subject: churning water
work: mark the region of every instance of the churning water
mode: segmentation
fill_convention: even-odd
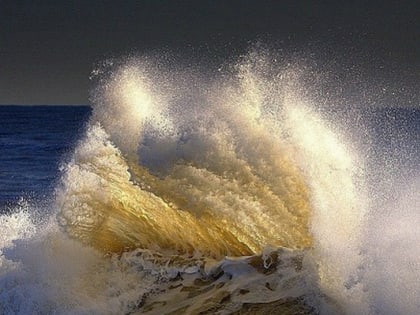
[[[0,219],[0,314],[266,314],[418,314],[420,310],[419,181],[419,111],[401,109],[353,111],[351,107],[342,110],[346,115],[329,113],[307,90],[306,72],[295,65],[279,66],[270,54],[253,51],[231,66],[209,75],[150,58],[129,58],[105,62],[93,72],[92,112],[71,152],[61,153],[62,162],[53,181],[54,192],[47,201],[37,202],[23,198],[12,206],[5,206]],[[354,123],[355,115],[361,115],[361,121]]]

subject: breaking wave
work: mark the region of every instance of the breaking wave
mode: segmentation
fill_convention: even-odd
[[[377,244],[376,238],[365,231],[371,205],[367,199],[365,162],[345,135],[322,115],[302,90],[301,77],[304,73],[294,66],[281,69],[271,55],[252,51],[232,67],[207,77],[198,71],[167,66],[159,60],[135,57],[105,62],[92,73],[96,84],[91,97],[93,111],[85,132],[68,161],[62,168],[62,177],[57,189],[51,219],[34,224],[24,211],[0,217],[24,228],[11,233],[3,241],[1,285],[0,308],[5,314],[23,314],[28,308],[43,313],[168,314],[174,312],[189,314],[242,312],[251,314],[267,312],[286,314],[335,313],[363,314],[388,312],[379,306],[381,294],[377,292],[382,273],[368,273],[369,264],[383,254],[367,255]],[[40,254],[28,258],[27,249],[28,244]],[[413,301],[406,314],[419,308]],[[31,296],[30,302],[21,299],[22,293]]]

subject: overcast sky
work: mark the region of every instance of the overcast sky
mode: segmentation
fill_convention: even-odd
[[[393,70],[378,75],[395,75],[402,79],[405,75],[414,87],[418,82],[420,51],[420,6],[417,1],[366,1],[362,2],[354,1],[245,1],[214,0],[178,1],[141,0],[101,1],[88,0],[78,1],[0,0],[0,104],[88,104],[88,93],[90,88],[89,75],[95,63],[105,58],[136,52],[140,53],[163,50],[175,51],[179,53],[195,50],[216,59],[244,52],[249,43],[258,40],[276,43],[277,48],[284,44],[284,49],[303,49],[307,52],[312,47],[344,56],[355,51],[363,64],[377,63],[390,66]]]

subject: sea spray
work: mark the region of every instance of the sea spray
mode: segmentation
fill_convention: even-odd
[[[94,72],[96,85],[92,92],[92,115],[86,126],[84,134],[64,162],[54,201],[46,212],[53,215],[40,221],[36,203],[30,201],[22,212],[18,209],[1,217],[2,236],[0,286],[0,312],[6,314],[113,314],[212,313],[351,314],[417,314],[418,284],[416,219],[418,182],[416,172],[410,172],[412,178],[385,177],[394,194],[384,201],[380,177],[384,152],[368,143],[358,143],[349,122],[339,121],[324,108],[326,103],[310,97],[318,82],[311,82],[307,67],[280,61],[274,54],[256,49],[242,57],[233,65],[210,75],[156,58],[124,58],[106,62]],[[365,180],[375,181],[377,194]],[[396,151],[393,156],[400,156],[403,151]],[[408,183],[406,188],[395,183]]]
[[[121,104],[115,102],[115,91],[123,92],[142,82],[138,79],[149,75],[141,63],[130,62],[117,70],[96,91],[103,91],[94,101],[92,123],[85,140],[80,143],[70,164],[59,196],[61,212],[59,220],[70,234],[80,238],[100,249],[117,251],[136,247],[178,251],[180,253],[199,253],[216,257],[259,253],[265,245],[284,246],[290,248],[305,248],[311,246],[311,238],[308,233],[308,222],[310,214],[309,196],[303,179],[293,161],[293,149],[280,137],[273,136],[267,126],[272,124],[261,112],[268,92],[255,85],[249,97],[244,99],[251,87],[250,74],[238,74],[239,90],[232,94],[234,85],[229,84],[212,99],[207,100],[205,112],[193,112],[181,110],[179,101],[173,105],[179,110],[148,102],[153,99],[173,99],[177,97],[128,93]],[[120,121],[121,114],[113,115],[108,113],[124,111],[127,117],[134,117],[134,121]],[[154,117],[164,118],[157,124]],[[138,158],[131,157],[138,149]],[[77,184],[83,179],[86,185]],[[226,99],[218,98],[225,93]],[[134,146],[127,148],[128,142]],[[139,90],[145,90],[141,84]],[[180,229],[184,225],[188,230]]]
[[[344,146],[343,139],[333,132],[311,108],[307,100],[299,97],[298,75],[289,69],[283,72],[275,68],[267,56],[253,52],[233,68],[232,76],[209,84],[205,95],[196,106],[201,110],[192,110],[191,98],[197,94],[171,80],[175,75],[160,72],[142,60],[130,59],[109,72],[94,93],[92,124],[84,141],[79,144],[60,193],[60,221],[68,233],[102,250],[121,251],[128,248],[148,248],[169,253],[200,255],[218,258],[228,255],[258,254],[267,245],[297,249],[312,249],[309,255],[318,273],[320,290],[338,306],[331,306],[333,312],[360,303],[362,293],[358,278],[358,269],[362,263],[359,235],[366,210],[362,190],[362,162]],[[81,182],[82,177],[87,184],[85,189],[68,181]],[[172,87],[166,94],[152,85]],[[175,91],[190,101],[187,106],[178,95],[170,95]],[[89,148],[89,158],[80,158],[85,148]],[[112,151],[104,154],[105,146]],[[361,310],[356,307],[351,312],[356,313]],[[96,140],[97,132],[104,134]]]
[[[402,184],[393,186],[393,196],[379,208],[375,208],[369,215],[369,227],[364,234],[364,249],[368,254],[369,259],[366,264],[370,267],[365,270],[365,280],[366,290],[371,300],[372,311],[377,314],[417,314],[420,310],[419,294],[420,290],[420,263],[418,258],[420,254],[420,247],[419,243],[420,233],[418,228],[420,223],[419,213],[420,205],[419,190],[420,184],[418,170],[416,175],[415,170]]]
[[[363,185],[362,161],[356,155],[343,145],[338,136],[327,128],[319,117],[309,109],[302,106],[298,108],[291,108],[289,112],[290,118],[289,122],[294,143],[302,148],[300,162],[306,175],[309,179],[308,184],[311,188],[314,211],[312,215],[311,228],[315,241],[313,252],[314,258],[318,267],[319,284],[323,293],[339,302],[341,308],[345,309],[349,314],[357,314],[364,311],[368,305],[364,302],[363,286],[360,282],[359,268],[361,268],[363,262],[361,233],[368,206]]]

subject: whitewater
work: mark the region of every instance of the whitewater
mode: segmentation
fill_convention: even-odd
[[[327,111],[318,98],[308,92],[307,68],[298,63],[279,63],[273,53],[252,50],[247,54],[209,74],[187,66],[175,65],[164,58],[133,56],[104,61],[92,72],[91,115],[72,151],[64,156],[52,199],[42,203],[23,200],[0,216],[0,314],[408,314],[420,314],[419,177],[417,143],[407,145],[415,155],[408,157],[403,148],[393,155],[373,149],[372,140],[359,140],[364,134],[357,125]]]

